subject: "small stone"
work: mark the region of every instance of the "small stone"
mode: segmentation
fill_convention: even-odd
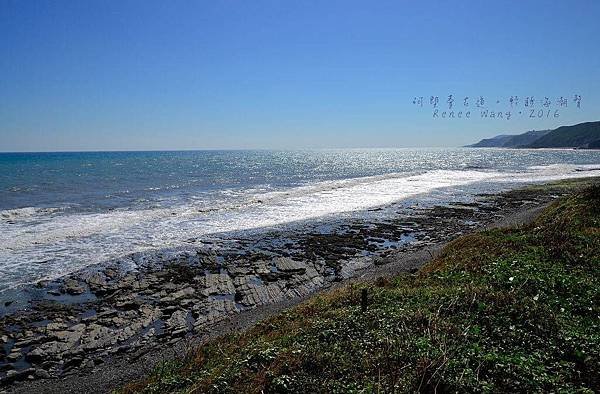
[[[29,352],[26,357],[27,360],[33,362],[38,362],[46,358],[47,356],[45,352],[45,351],[40,348],[36,348]]]
[[[117,272],[114,270],[110,268],[108,268],[104,270],[104,274],[109,278],[112,279],[116,277],[117,276]]]
[[[8,381],[22,380],[27,378],[31,374],[33,370],[29,368],[22,371],[11,370],[6,373],[6,375],[5,379]]]
[[[62,290],[68,294],[73,295],[79,295],[85,292],[85,287],[83,286],[77,281],[73,279],[69,278],[66,278],[63,283]]]
[[[134,310],[138,309],[140,305],[138,301],[134,299],[127,299],[119,302],[115,304],[115,307],[122,310]]]
[[[20,350],[13,350],[6,358],[8,361],[13,362],[19,360],[22,356],[22,354]]]
[[[35,368],[34,375],[37,377],[43,379],[48,379],[50,378],[50,374],[45,370],[40,368],[36,369]]]
[[[59,322],[52,322],[47,325],[46,328],[49,331],[53,331],[62,330],[67,328],[67,326],[65,323]]]
[[[187,318],[188,312],[186,311],[180,310],[176,310],[166,322],[166,325],[170,328],[174,330],[178,330],[183,328],[187,329]]]
[[[83,368],[90,369],[94,367],[95,365],[94,360],[88,359],[82,364],[82,366]]]
[[[107,282],[105,277],[103,274],[98,272],[90,276],[87,280],[88,285],[94,289],[99,289],[104,287],[107,286]]]

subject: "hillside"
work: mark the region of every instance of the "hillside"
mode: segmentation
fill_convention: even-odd
[[[476,144],[468,145],[468,147],[491,147],[514,148],[521,147],[532,143],[544,135],[550,132],[552,130],[533,130],[522,134],[516,135],[501,135],[488,139],[483,139]]]
[[[467,145],[467,147],[503,147],[506,142],[512,137],[515,137],[512,135],[499,135],[494,137],[486,139],[483,139],[477,143],[471,145]]]
[[[529,131],[518,135],[501,135],[491,138],[482,140],[466,147],[486,147],[509,148],[572,148],[595,149],[600,148],[600,121],[588,122],[570,126],[562,126],[556,129],[552,130]]]
[[[592,392],[600,386],[600,302],[600,186],[596,185],[558,201],[548,208],[531,225],[509,229],[493,229],[462,237],[449,244],[440,255],[417,273],[379,279],[372,283],[351,284],[317,296],[302,304],[264,321],[248,331],[224,336],[190,352],[182,359],[164,363],[145,380],[129,384],[121,392],[244,392],[248,393],[291,392]],[[363,291],[369,294],[365,309],[361,300]]]
[[[552,130],[541,130],[537,131],[533,130],[522,134],[513,136],[507,141],[503,147],[510,148],[518,148],[527,146],[532,143],[539,139],[539,138],[548,134]]]
[[[556,129],[534,141],[527,147],[536,148],[569,148],[573,147],[586,148],[590,147],[590,143],[593,146],[597,146],[600,139],[600,122],[587,122],[571,126],[563,126]]]

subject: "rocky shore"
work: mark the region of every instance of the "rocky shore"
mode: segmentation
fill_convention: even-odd
[[[298,301],[315,292],[333,286],[338,282],[368,273],[417,269],[424,260],[404,258],[433,248],[463,234],[499,221],[513,214],[543,206],[560,195],[560,188],[547,187],[516,190],[495,195],[479,195],[473,201],[432,206],[386,207],[386,218],[340,222],[292,231],[264,233],[257,237],[202,240],[190,240],[190,246],[175,250],[133,255],[123,260],[73,274],[59,280],[42,282],[23,290],[18,299],[5,301],[0,320],[0,392],[58,392],[67,385],[79,385],[77,391],[108,391],[131,377],[145,372],[140,365],[127,371],[115,370],[115,365],[137,363],[147,367],[174,349],[182,349],[191,338],[198,340],[219,333],[226,324],[250,323],[264,314]],[[109,370],[113,380],[105,380]]]

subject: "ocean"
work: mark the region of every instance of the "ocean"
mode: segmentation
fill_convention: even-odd
[[[441,149],[369,149],[285,151],[80,152],[58,153],[0,153],[0,292],[16,286],[46,278],[54,278],[79,269],[133,253],[177,247],[193,239],[244,232],[253,232],[305,225],[311,222],[341,219],[358,215],[368,215],[374,208],[400,201],[415,203],[426,200],[440,202],[508,189],[523,184],[566,178],[600,175],[600,151],[572,150],[514,150],[461,148]]]

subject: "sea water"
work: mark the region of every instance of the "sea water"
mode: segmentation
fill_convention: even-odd
[[[180,246],[188,240],[228,233],[299,225],[308,221],[356,215],[398,201],[436,198],[441,202],[474,193],[493,192],[529,183],[566,178],[600,175],[600,151],[572,150],[518,150],[456,148],[452,149],[369,149],[290,151],[200,151],[152,152],[0,153],[0,292],[21,284],[59,276],[78,269],[132,253]]]

